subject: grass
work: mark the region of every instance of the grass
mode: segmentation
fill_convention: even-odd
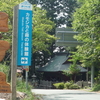
[[[23,81],[17,81],[17,91],[23,92],[23,93],[27,94],[26,98],[22,99],[25,100],[36,100],[31,91],[32,87],[29,83],[27,89],[26,87],[26,83]]]
[[[4,63],[5,64],[0,64],[0,72],[3,72],[6,76],[8,79],[9,69],[10,71],[9,67],[10,66],[8,66]]]
[[[92,90],[93,91],[100,91],[100,84],[95,84]]]

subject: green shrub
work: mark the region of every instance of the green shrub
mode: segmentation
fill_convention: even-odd
[[[69,82],[66,82],[64,85],[65,90],[66,89],[70,89],[68,88],[73,84]]]
[[[64,84],[64,88],[67,89],[80,89],[80,87],[76,84],[75,84],[72,82],[67,82]]]
[[[52,84],[58,89],[80,89],[80,85],[79,87],[78,85],[73,83],[73,81],[68,82],[64,83],[64,82]]]
[[[69,89],[80,89],[80,88],[77,84],[73,84],[69,86]]]
[[[93,91],[100,91],[100,84],[96,84],[96,86],[95,84],[92,90]]]
[[[52,84],[58,89],[64,89],[64,82],[60,82],[62,83],[58,83]]]

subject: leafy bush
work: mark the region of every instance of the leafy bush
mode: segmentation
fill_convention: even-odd
[[[64,88],[69,89],[80,89],[80,87],[76,84],[75,84],[72,82],[67,82],[64,84]]]
[[[71,82],[67,82],[64,84],[64,88],[69,89],[69,87],[73,84]]]
[[[95,84],[92,90],[93,91],[100,91],[100,84],[96,84],[96,86]]]
[[[57,89],[80,89],[80,85],[79,87],[78,85],[73,83],[73,81],[69,81],[71,82],[65,82],[67,83],[62,82],[53,84]]]
[[[64,82],[60,82],[62,83],[58,83],[52,84],[58,89],[64,89]]]
[[[73,84],[69,86],[69,89],[80,89],[80,88],[77,84]]]

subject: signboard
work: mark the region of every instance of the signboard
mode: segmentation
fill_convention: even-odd
[[[6,53],[6,52],[10,47],[10,43],[6,42],[8,41],[0,40],[0,63],[2,61]]]
[[[1,12],[0,10],[0,32],[8,32],[8,14],[4,12]]]
[[[30,66],[31,64],[31,51],[32,37],[32,5],[27,1],[25,1],[19,4],[18,15],[18,43],[17,58],[17,65],[26,66]]]
[[[2,72],[0,72],[0,93],[11,93],[11,92],[10,83],[9,85],[6,81],[6,75]]]

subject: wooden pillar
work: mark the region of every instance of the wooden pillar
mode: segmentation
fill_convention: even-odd
[[[11,100],[16,100],[16,80],[17,74],[16,76],[17,68],[17,26],[18,20],[17,22],[18,18],[17,16],[18,12],[18,6],[15,6],[14,9],[13,22],[13,27],[12,40],[12,58],[11,71],[11,87],[12,93]]]

